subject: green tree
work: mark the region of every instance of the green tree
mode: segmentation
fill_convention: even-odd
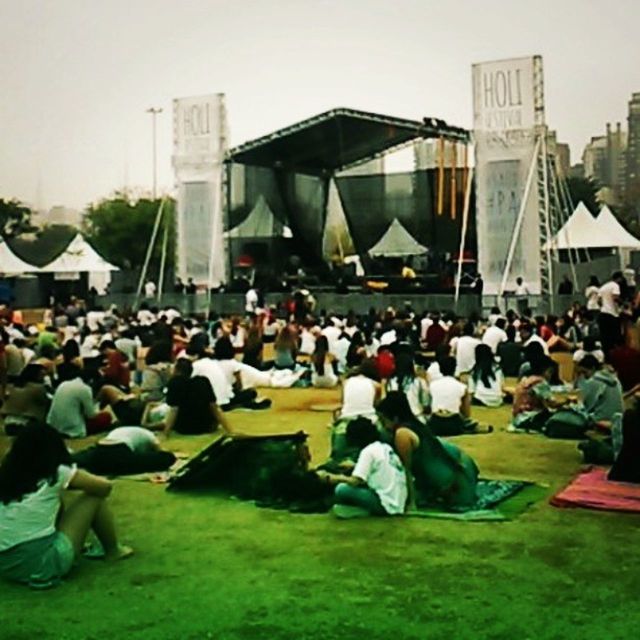
[[[600,208],[597,195],[599,187],[593,178],[568,177],[567,184],[574,206],[576,206],[581,200],[594,216],[598,213]]]
[[[154,200],[145,198],[132,202],[123,194],[117,193],[112,198],[104,199],[97,203],[89,206],[83,221],[83,231],[96,250],[109,261],[126,269],[140,269],[143,265],[158,210],[161,204],[161,199]],[[167,199],[164,206],[163,217],[163,224],[168,225],[168,238],[166,267],[170,268],[174,265],[175,243],[175,200]],[[161,224],[156,240],[151,259],[151,272],[157,272],[161,259],[163,228]]]
[[[31,232],[35,229],[31,223],[32,210],[26,205],[15,199],[8,200],[0,198],[0,235],[4,238],[13,238],[25,233]]]

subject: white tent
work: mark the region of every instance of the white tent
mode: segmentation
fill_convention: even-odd
[[[250,213],[245,220],[226,233],[225,236],[229,238],[260,238],[283,237],[291,237],[291,231],[288,227],[278,220],[270,208],[264,197],[260,195],[255,205]]]
[[[351,236],[348,227],[341,199],[336,185],[335,178],[330,180],[327,202],[327,212],[323,237],[323,257],[328,261],[333,259],[337,256],[342,257],[355,254],[355,250]]]
[[[79,232],[71,241],[65,250],[56,258],[50,263],[41,268],[38,272],[45,273],[78,273],[82,272],[99,273],[106,273],[119,270],[119,268],[109,263],[96,252]]]
[[[0,273],[10,275],[16,275],[26,273],[33,273],[39,271],[38,268],[25,262],[15,255],[5,241],[0,241]]]
[[[602,233],[596,220],[584,204],[580,202],[571,216],[550,242],[551,248],[562,250],[570,249],[599,248],[609,248],[613,246],[607,235]]]
[[[427,253],[428,249],[415,240],[396,217],[380,239],[368,252],[370,256],[374,257],[378,256],[387,257],[406,257],[420,255]]]
[[[604,205],[597,216],[596,221],[602,235],[606,235],[611,238],[612,246],[617,248],[637,250],[640,249],[640,241],[626,230],[614,215],[607,205]]]

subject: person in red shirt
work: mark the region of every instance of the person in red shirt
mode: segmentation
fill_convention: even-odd
[[[104,359],[104,365],[101,370],[102,376],[102,383],[105,385],[112,385],[122,389],[129,389],[130,381],[130,369],[126,355],[117,349],[114,342],[110,340],[105,340],[100,346],[100,352]]]

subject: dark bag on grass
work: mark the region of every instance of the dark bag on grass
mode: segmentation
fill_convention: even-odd
[[[589,429],[591,422],[584,414],[578,411],[569,408],[567,409],[561,409],[553,413],[547,421],[544,427],[543,431],[549,438],[560,439],[580,439],[584,438],[585,432]]]

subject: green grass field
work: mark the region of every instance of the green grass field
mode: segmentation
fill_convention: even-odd
[[[640,560],[636,549],[640,517],[583,510],[557,510],[542,500],[513,522],[474,523],[421,519],[335,521],[330,515],[298,515],[268,510],[222,496],[166,493],[164,486],[140,481],[118,480],[111,500],[123,541],[136,547],[135,557],[112,565],[83,559],[63,586],[43,593],[18,586],[0,583],[0,639],[5,640],[206,639],[406,639],[453,640],[458,638],[628,640],[640,637]],[[476,458],[484,477],[527,479],[548,485],[550,495],[569,481],[581,465],[575,443],[504,433],[509,410],[495,410],[474,409],[475,416],[496,426],[496,433],[456,439]],[[288,390],[265,393],[274,399],[274,408],[265,412],[229,414],[235,428],[248,432],[273,433],[304,429],[309,433],[314,462],[327,455],[330,414],[303,410],[312,404],[337,399],[336,391]],[[207,443],[208,437],[174,437],[168,443],[175,451],[194,452]]]

